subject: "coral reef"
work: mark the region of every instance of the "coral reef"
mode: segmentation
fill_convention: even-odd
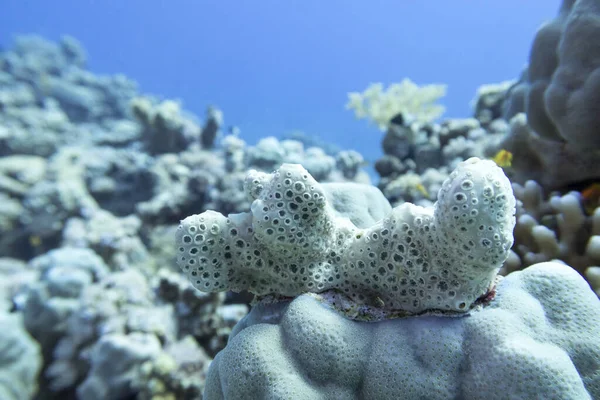
[[[514,234],[516,243],[513,249],[513,253],[504,266],[503,274],[537,263],[558,259],[564,262],[588,278],[593,288],[600,291],[600,286],[595,278],[600,260],[600,207],[595,209],[592,215],[587,215],[581,204],[580,193],[572,192],[563,195],[553,194],[548,198],[545,197],[542,187],[534,181],[528,181],[524,186],[513,184],[515,195],[518,199],[517,206],[517,221]]]
[[[548,192],[552,190],[564,191],[566,186],[600,178],[600,107],[600,97],[600,47],[597,43],[600,36],[600,5],[597,0],[564,0],[555,19],[539,28],[531,47],[528,65],[519,80],[507,91],[503,106],[504,110],[503,117],[511,122],[510,133],[500,146],[514,153],[513,174],[510,178],[522,184],[529,180],[536,180]]]
[[[472,118],[447,120],[439,124],[431,123],[427,124],[411,123],[402,117],[397,115],[390,123],[382,141],[383,156],[375,162],[375,168],[381,178],[377,185],[394,205],[407,201],[422,205],[431,205],[439,188],[451,170],[461,162],[471,157],[489,158],[498,150],[498,145],[505,137],[507,127],[498,119],[489,124],[488,130],[484,129],[477,119]]]
[[[511,180],[523,184],[528,180],[534,180],[541,184],[546,191],[557,190],[563,190],[571,185],[596,179],[600,176],[600,153],[593,151],[582,151],[570,143],[560,144],[554,141],[543,138],[533,132],[529,126],[525,114],[521,113],[516,115],[511,119],[508,133],[499,144],[498,148],[503,148],[513,153],[513,160],[511,168],[508,173]]]
[[[418,86],[408,79],[387,88],[375,83],[362,93],[350,93],[347,107],[384,130],[381,158],[373,166],[379,177],[375,188],[361,153],[300,132],[248,141],[243,127],[225,126],[221,108],[211,104],[200,117],[186,110],[182,101],[140,93],[135,82],[121,75],[101,76],[88,71],[86,50],[71,36],[52,42],[37,36],[19,36],[11,47],[0,50],[0,325],[0,399],[190,399],[248,397],[367,398],[598,398],[600,261],[600,154],[598,150],[598,77],[599,9],[597,0],[565,0],[556,19],[540,29],[533,43],[528,67],[518,80],[480,87],[473,102],[473,118],[440,119],[445,85]]]
[[[273,137],[255,145],[246,145],[237,128],[222,137],[223,115],[217,107],[209,107],[204,121],[187,112],[178,100],[159,100],[138,92],[135,83],[122,76],[97,76],[86,70],[85,52],[73,38],[64,38],[57,44],[35,36],[17,38],[14,47],[0,53],[0,255],[0,319],[15,329],[4,331],[6,348],[0,352],[0,360],[5,367],[0,378],[0,395],[3,399],[128,398],[200,399],[210,361],[225,345],[232,328],[248,311],[249,296],[199,293],[188,281],[174,273],[176,253],[171,241],[179,220],[197,210],[211,208],[227,213],[244,210],[249,204],[242,188],[246,171],[251,168],[269,172],[283,162],[301,162],[322,180],[333,182],[370,182],[361,154],[339,149],[331,153],[296,140],[280,140]],[[339,207],[354,207],[340,198]],[[357,221],[370,215],[357,212]],[[18,380],[19,385],[2,384]]]
[[[152,99],[141,97],[132,99],[131,107],[133,114],[143,127],[143,134],[147,141],[146,147],[151,154],[157,154],[172,153],[182,151],[190,145],[193,141],[197,141],[200,135],[200,127],[191,120],[182,115],[180,104],[174,101],[168,100],[162,102],[158,104],[153,104]]]
[[[561,142],[566,142],[580,150],[600,149],[600,109],[598,105],[600,101],[600,46],[597,41],[600,34],[600,5],[597,0],[563,0],[557,17],[552,21],[542,26],[537,33],[531,48],[528,67],[523,77],[511,91],[510,101],[507,105],[507,117],[511,117],[517,112],[526,111],[529,124],[538,135],[545,139]]]
[[[394,84],[385,89],[382,83],[375,83],[368,86],[363,93],[355,92],[348,93],[348,101],[346,108],[354,111],[357,118],[367,118],[377,125],[381,130],[385,130],[396,115],[400,114],[409,119],[424,123],[433,121],[441,116],[446,108],[436,102],[446,94],[446,85],[436,84],[419,86],[407,78],[398,83]]]
[[[0,334],[0,364],[2,367],[0,370],[0,398],[7,400],[18,400],[32,398],[37,390],[37,379],[41,364],[41,358],[39,346],[24,329],[21,316],[5,312],[0,309],[0,323],[3,328]]]
[[[503,398],[507,397],[596,398],[600,393],[597,365],[600,353],[600,301],[576,270],[560,262],[538,263],[504,278],[495,276],[513,244],[515,201],[509,181],[494,162],[472,158],[460,164],[441,187],[435,207],[428,209],[404,203],[381,220],[375,216],[357,224],[351,222],[356,209],[332,209],[335,202],[302,166],[285,164],[272,174],[249,171],[244,191],[253,199],[250,213],[224,215],[210,211],[184,219],[177,233],[178,262],[196,288],[208,292],[246,289],[261,296],[250,313],[235,326],[227,345],[214,359],[208,371],[204,395],[208,398],[376,398]],[[577,198],[569,194],[551,202],[565,214],[558,222],[566,236],[571,236],[583,223]],[[540,194],[530,184],[526,191],[516,185],[526,203],[539,202]],[[356,189],[344,190],[351,202]],[[528,261],[542,261],[533,254]],[[524,225],[525,216],[520,215],[519,224]],[[485,372],[498,371],[499,377]]]

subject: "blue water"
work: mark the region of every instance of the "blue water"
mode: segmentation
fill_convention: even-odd
[[[139,82],[141,90],[169,98],[180,98],[188,110],[201,115],[209,103],[224,109],[226,124],[240,126],[243,139],[253,143],[257,138],[300,130],[346,147],[355,148],[371,159],[378,156],[381,134],[375,126],[354,119],[353,113],[344,109],[347,91],[361,91],[371,82],[393,83],[407,76],[419,84],[448,83],[448,94],[444,101],[449,117],[465,117],[471,114],[469,103],[479,85],[515,78],[526,61],[531,42],[538,26],[555,15],[559,0],[421,0],[89,0],[2,0],[0,7],[0,44],[8,48],[12,36],[19,33],[37,33],[54,40],[67,33],[80,40],[88,50],[90,70],[99,73],[123,73]]]

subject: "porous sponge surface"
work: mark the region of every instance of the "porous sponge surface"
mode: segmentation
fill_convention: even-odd
[[[206,399],[397,399],[578,399],[600,398],[600,302],[580,275],[565,264],[548,261],[511,274],[499,283],[496,297],[490,304],[463,317],[421,316],[374,322],[351,321],[323,304],[317,295],[303,295],[286,304],[261,304],[236,326],[227,347],[217,355],[210,368],[204,395]]]
[[[515,200],[510,183],[500,168],[492,161],[473,158],[460,164],[441,187],[435,207],[425,208],[406,203],[394,209],[387,217],[370,227],[362,230],[333,211],[321,186],[300,165],[286,164],[272,174],[251,171],[246,179],[245,190],[252,199],[251,212],[226,216],[212,211],[189,217],[182,221],[177,233],[178,262],[196,288],[208,292],[231,290],[236,291],[246,290],[259,295],[276,294],[293,297],[306,292],[320,292],[333,289],[346,294],[357,304],[377,305],[389,310],[402,310],[412,314],[430,310],[466,312],[476,300],[487,293],[512,244],[512,232],[515,222]]]

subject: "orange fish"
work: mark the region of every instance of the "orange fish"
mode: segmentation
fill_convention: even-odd
[[[582,204],[584,209],[588,215],[592,215],[597,207],[600,205],[600,183],[592,183],[581,191]]]

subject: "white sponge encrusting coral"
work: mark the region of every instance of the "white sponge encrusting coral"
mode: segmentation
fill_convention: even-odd
[[[198,289],[208,292],[231,290],[236,291],[247,290],[258,295],[296,296],[303,293],[335,290],[348,296],[357,304],[377,306],[386,310],[399,310],[411,314],[434,310],[463,312],[468,310],[492,289],[494,280],[512,245],[512,232],[515,222],[515,201],[510,183],[500,168],[492,161],[473,158],[460,164],[443,184],[435,207],[425,208],[406,203],[397,207],[384,219],[366,229],[359,228],[333,211],[321,186],[299,165],[285,164],[273,174],[250,172],[246,180],[246,192],[253,200],[250,213],[233,214],[226,217],[213,211],[191,216],[182,221],[177,233],[178,263]]]

